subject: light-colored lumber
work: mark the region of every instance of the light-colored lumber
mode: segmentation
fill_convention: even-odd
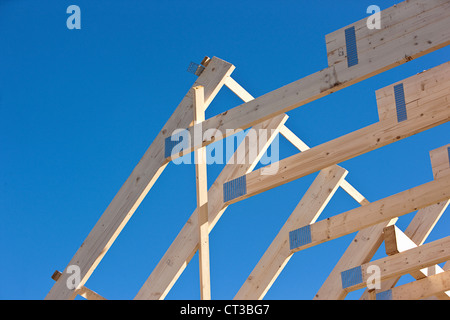
[[[445,290],[447,291],[443,291],[439,294],[438,292],[436,295],[425,298],[425,300],[435,300],[439,299],[443,300],[446,299],[447,301],[449,296],[450,298],[450,290]],[[449,271],[450,269],[450,261],[447,261],[442,268],[445,271]]]
[[[279,161],[277,173],[272,175],[262,175],[263,168],[251,172],[245,176],[246,186],[246,193],[230,200],[229,204],[234,203],[270,189],[300,178],[329,166],[336,164],[395,142],[410,136],[444,123],[450,120],[450,91],[433,92],[407,105],[407,111],[414,109],[421,112],[415,112],[407,120],[399,122],[392,118],[373,124],[317,146],[313,148]],[[423,73],[432,72],[433,76],[438,68],[440,73],[450,73],[450,63],[445,63]],[[422,81],[423,77],[422,73],[420,79],[416,76],[403,80],[406,82]],[[394,86],[389,86],[392,91]],[[449,86],[450,82],[446,82]]]
[[[337,263],[317,293],[314,297],[314,300],[343,300],[348,293],[341,285],[341,271],[356,265],[360,265],[370,261],[383,241],[382,232],[384,227],[395,224],[398,218],[394,218],[366,228],[359,231]]]
[[[384,236],[385,251],[388,256],[394,255],[412,248],[417,247],[417,245],[399,229],[396,225],[394,225],[384,228],[383,232]]]
[[[84,285],[130,218],[153,185],[168,163],[165,154],[165,136],[170,135],[176,129],[186,127],[193,123],[192,104],[192,93],[191,89],[183,99],[168,121],[129,176],[112,201],[68,264],[80,266],[81,278],[80,286]],[[193,85],[204,85],[205,107],[209,105],[223,85],[226,79],[234,69],[234,66],[220,59],[214,57]],[[45,299],[75,299],[75,290],[68,289],[66,285],[68,273],[64,271],[62,276],[54,285]]]
[[[344,191],[345,191],[361,205],[364,205],[369,204],[369,201],[356,189],[346,180],[344,180],[341,182],[341,186]]]
[[[282,135],[290,142],[300,151],[302,152],[310,149],[308,145],[305,143],[294,133],[285,125],[280,130],[280,134]],[[367,199],[352,186],[348,181],[344,179],[341,182],[340,186],[352,197],[359,203],[362,205],[369,203]]]
[[[245,282],[236,295],[234,299],[239,300],[251,300],[262,299],[290,259],[292,255],[289,248],[289,243],[287,239],[289,231],[297,227],[315,222],[332,197],[342,181],[348,173],[346,170],[336,165],[322,170],[308,189],[288,219],[268,248]]]
[[[280,253],[276,248],[278,241],[276,240],[283,236],[291,221],[297,216],[300,211],[296,208],[277,236],[256,267],[234,299],[262,299],[278,276],[291,257],[290,252]],[[305,151],[311,148],[306,144],[285,125],[280,128],[280,133],[300,151]],[[361,194],[344,179],[340,179],[340,186],[363,206],[369,203]],[[359,244],[372,238],[363,236]],[[289,251],[287,243],[283,241],[283,249]],[[311,224],[317,219],[318,215],[310,222]],[[351,261],[352,254],[345,261]],[[308,214],[305,216],[300,216],[299,220],[303,217],[307,218]],[[304,203],[306,195],[300,203]],[[302,208],[299,203],[298,208]],[[271,259],[271,262],[266,262]],[[249,290],[254,289],[253,292]],[[255,284],[257,284],[255,289]]]
[[[401,192],[366,205],[329,218],[310,225],[311,241],[301,246],[292,249],[293,253],[337,238],[377,224],[409,213],[450,198],[450,177],[448,176],[418,186]]]
[[[340,300],[344,299],[348,292],[340,286],[340,272],[349,268],[355,265],[360,265],[370,261],[384,239],[383,234],[384,228],[395,224],[398,218],[393,218],[392,220],[383,222],[368,228],[359,231],[342,256],[331,272],[314,298],[314,299],[333,300]],[[437,203],[419,210],[415,215],[405,232],[420,245],[424,242],[430,232],[448,206],[449,200]],[[399,279],[390,279],[381,283],[382,288],[392,288]],[[360,299],[367,299],[367,289]]]
[[[419,280],[396,287],[383,292],[379,292],[378,296],[379,298],[388,296],[390,300],[418,300],[427,298],[436,295],[440,294],[442,292],[450,290],[450,271],[446,271],[438,274],[428,276]]]
[[[419,0],[410,0],[388,9],[388,15],[394,17],[398,23],[391,26],[387,25],[381,32],[388,35],[393,40],[381,44],[370,48],[365,52],[360,54],[360,62],[356,65],[348,68],[347,61],[341,61],[333,64],[327,68],[261,96],[209,119],[203,125],[203,130],[215,129],[225,134],[221,138],[227,137],[226,129],[245,129],[279,114],[286,112],[373,76],[441,48],[450,44],[450,34],[446,31],[450,29],[450,16],[440,9],[433,10],[433,15],[427,19],[416,19],[413,23],[415,28],[398,28],[397,24],[408,19],[412,19],[422,14],[428,14],[425,8],[421,5]],[[364,41],[372,42],[376,40],[378,32],[375,32]],[[366,25],[366,18],[355,23],[354,25]],[[346,28],[336,30],[336,34],[342,34]],[[435,0],[446,6],[447,0]],[[187,152],[199,147],[201,145],[193,145]],[[356,42],[359,49],[361,44],[357,36]],[[393,13],[397,11],[406,12],[405,15]],[[203,145],[211,143],[213,141],[203,141]],[[194,132],[195,128],[191,127],[189,131]],[[382,10],[381,17],[386,12]],[[338,47],[343,46],[339,42]]]
[[[383,232],[384,234],[384,238],[386,254],[389,256],[397,254],[416,247],[419,246],[396,226],[392,225],[393,226],[386,227]],[[426,268],[419,270],[415,270],[410,273],[415,279],[419,280],[431,275],[440,273],[445,271],[438,265],[433,265]],[[381,290],[387,290],[394,287],[397,282],[400,278],[393,278],[388,280],[381,284]],[[449,299],[449,295],[443,292],[438,292],[438,299]],[[410,226],[414,224],[412,223]]]
[[[446,200],[419,210],[414,217],[406,229],[404,233],[415,245],[419,246],[423,244],[434,227],[450,203],[450,200]],[[450,172],[446,167],[445,161],[442,160],[447,158],[446,154],[448,150],[445,148],[448,146],[444,146],[430,151],[430,159],[434,178],[442,177]],[[381,283],[381,290],[387,290],[395,286],[400,278],[392,278]],[[410,274],[417,279],[423,278],[427,274],[417,271]],[[442,299],[446,299],[450,296],[446,293],[442,293],[437,298]],[[362,296],[361,299],[367,299],[367,289]],[[444,169],[444,171],[437,170],[436,168]],[[361,261],[361,264],[365,262]]]
[[[287,127],[283,126],[280,130],[280,134],[282,135],[292,144],[300,151],[302,152],[310,149],[310,147],[304,142]]]
[[[227,79],[225,82],[225,86],[226,86],[232,91],[240,98],[245,102],[248,102],[254,99],[254,97],[250,94],[230,76]]]
[[[84,286],[81,287],[81,288],[77,290],[77,294],[83,297],[88,300],[106,300],[105,298],[100,295],[96,292],[89,289]]]
[[[211,300],[210,269],[209,238],[208,207],[207,165],[206,152],[206,147],[197,149],[194,153],[196,176],[196,183],[197,205],[198,221],[199,243],[199,262],[200,284],[200,294],[201,300]],[[203,122],[205,119],[204,96],[204,86],[193,87],[194,95],[193,110],[194,108],[194,122],[195,124]]]
[[[418,247],[419,246],[396,226],[394,225],[385,228],[383,232],[384,234],[385,249],[388,256],[394,255],[407,250]],[[429,275],[434,274],[440,273],[444,271],[439,265],[435,265],[421,270],[416,270],[410,274],[416,279],[421,279]]]
[[[435,179],[450,174],[450,144],[441,147],[430,151],[430,156],[432,160],[432,167],[433,175]]]
[[[164,299],[198,249],[197,214],[197,210],[195,210],[190,217],[175,239],[143,285],[134,299]],[[280,129],[288,119],[288,115],[281,115],[253,127],[259,139],[260,128],[268,131],[268,140],[264,141],[264,145],[258,149],[258,145],[250,144],[244,139],[234,154],[241,154],[249,160],[242,163],[238,162],[233,164],[227,163],[226,165],[208,191],[209,230],[210,232],[228,207],[223,201],[222,192],[222,186],[224,182],[237,177],[241,175],[252,171],[260,160],[266,150],[278,133]]]
[[[433,68],[422,72],[412,77],[395,83],[390,86],[377,90],[376,93],[377,104],[380,121],[388,121],[397,119],[397,114],[395,96],[395,90],[391,89],[399,84],[403,86],[404,95],[408,118],[414,118],[419,117],[422,112],[421,105],[447,96],[450,80],[450,76],[448,69],[449,62],[442,64],[442,68]]]
[[[398,254],[377,260],[352,268],[352,273],[357,276],[350,281],[349,283],[345,284],[345,278],[344,274],[349,270],[342,271],[343,286],[349,291],[360,289],[365,287],[368,279],[372,276],[372,272],[368,272],[368,268],[375,266],[379,267],[381,271],[380,276],[381,281],[406,274],[416,270],[421,269],[446,261],[450,259],[450,236],[403,252]]]
[[[376,293],[374,289],[372,289],[368,291],[369,300],[376,300]]]
[[[421,33],[421,29],[437,20],[445,19],[447,17],[446,12],[450,9],[449,2],[445,0],[422,1],[417,0],[401,2],[380,12],[381,24],[381,29],[368,29],[366,23],[367,19],[363,19],[357,22],[326,35],[326,44],[329,67],[347,61],[347,54],[345,36],[345,29],[351,27],[355,27],[355,31],[359,64],[371,63],[370,57],[374,57],[389,54],[389,49],[398,48],[401,43],[407,43],[411,42],[411,47],[416,46],[420,46],[432,40],[427,34],[425,30]],[[410,55],[405,50],[405,55]]]
[[[411,222],[406,229],[404,233],[409,238],[418,246],[423,244],[434,227],[450,204],[450,200],[447,199],[439,202],[426,208],[424,208],[418,211]]]

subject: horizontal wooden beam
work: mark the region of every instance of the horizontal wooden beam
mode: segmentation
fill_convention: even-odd
[[[365,206],[354,209],[312,224],[308,227],[310,236],[308,240],[294,248],[291,248],[292,252],[296,252],[343,236],[371,226],[406,214],[445,200],[450,199],[450,177],[447,176],[421,185],[371,203]],[[303,227],[299,229],[291,231],[290,238],[296,235]]]
[[[340,272],[353,266],[363,264],[371,260],[374,255],[383,241],[382,232],[384,227],[395,224],[399,218],[393,218],[393,219],[379,223],[363,229],[358,232],[325,281],[313,299],[316,300],[344,300],[348,292],[342,288]]]
[[[448,17],[447,13],[450,8],[450,4],[446,0],[432,1],[425,1],[415,0],[413,1],[404,1],[397,4],[380,12],[380,29],[371,29],[367,27],[367,19],[364,19],[333,32],[325,36],[328,61],[329,66],[338,65],[342,63],[348,65],[356,62],[355,66],[362,64],[369,64],[374,62],[370,59],[378,56],[379,61],[384,59],[379,55],[396,55],[389,51],[400,47],[402,45],[411,43],[411,46],[420,46],[429,41],[434,41],[431,37],[427,35],[426,30],[433,27],[433,21],[438,21]],[[409,57],[415,50],[411,47],[403,53]],[[350,38],[354,32],[354,39]],[[355,61],[348,61],[355,57]],[[434,32],[439,32],[437,28]]]
[[[77,265],[81,272],[81,287],[85,283],[100,262],[124,227],[165,168],[168,163],[165,151],[165,136],[178,128],[188,126],[193,123],[192,102],[192,90],[189,90],[165,125],[127,179],[71,260],[68,265]],[[194,86],[202,85],[204,87],[205,107],[209,105],[235,67],[229,63],[217,58],[212,58],[211,61],[195,82]],[[56,282],[45,299],[72,299],[76,296],[75,291],[67,288],[66,281],[70,273],[64,272],[61,280]]]
[[[84,286],[81,287],[81,288],[77,290],[77,294],[83,297],[88,300],[107,300],[96,292],[89,289]]]
[[[410,238],[397,227],[395,225],[384,228],[384,238],[386,253],[389,256],[397,254],[408,250],[414,248],[418,247]],[[438,265],[433,265],[426,268],[414,271],[410,273],[415,279],[419,280],[424,278],[430,275],[437,274],[445,271]],[[450,297],[447,293],[443,292],[437,292],[438,298],[448,300]],[[397,282],[398,278],[391,279],[391,281]],[[391,288],[395,286],[392,284]],[[386,287],[387,283],[383,286]]]
[[[332,300],[340,300],[344,299],[348,292],[340,286],[340,272],[355,265],[360,265],[370,261],[381,244],[384,240],[383,231],[385,227],[394,225],[398,218],[392,219],[359,231],[329,275],[316,295],[313,299]],[[414,217],[405,231],[405,234],[418,245],[423,244],[427,237],[446,209],[450,201],[446,200],[419,210]],[[441,156],[443,151],[442,147],[430,152],[431,165],[434,167],[443,160]],[[394,287],[399,278],[385,281],[381,283],[381,289],[386,290]],[[360,299],[369,299],[368,290],[367,289]],[[442,150],[438,152],[435,150]]]
[[[311,148],[299,138],[288,128],[284,125],[280,130],[280,134],[282,135],[290,142],[301,152],[305,151]],[[345,191],[353,198],[362,205],[368,204],[370,202],[346,180],[345,179],[341,181],[340,186]]]
[[[392,219],[372,226],[359,231],[342,256],[314,298],[314,299],[331,300],[343,300],[348,292],[340,286],[340,272],[356,265],[360,265],[370,261],[384,240],[384,236],[383,232],[386,227],[394,225],[399,218]],[[423,244],[430,232],[438,221],[449,204],[450,200],[446,200],[418,210],[404,233],[419,245]],[[386,290],[395,286],[399,278],[392,278],[381,283],[381,289]],[[361,299],[368,299],[368,289],[362,295]]]
[[[438,90],[437,92],[429,91],[429,95],[425,95],[418,99],[406,104],[406,111],[409,115],[408,118],[399,122],[397,118],[389,118],[322,144],[313,148],[279,161],[277,166],[279,170],[274,174],[268,175],[263,174],[264,167],[254,171],[239,179],[245,182],[245,192],[237,193],[235,198],[227,200],[229,204],[234,203],[315,172],[327,167],[344,161],[395,142],[446,122],[450,120],[450,90]],[[411,83],[422,83],[433,78],[436,86],[440,85],[441,75],[445,75],[445,83],[450,86],[450,63],[448,62],[420,74],[404,80],[405,87],[409,87]],[[394,91],[396,86],[392,85],[388,87],[390,91]],[[403,93],[408,97],[408,92]]]
[[[419,210],[414,217],[406,229],[403,236],[400,230],[397,231],[398,235],[404,239],[403,244],[413,245],[420,246],[425,242],[428,236],[450,203],[450,200],[446,200]],[[450,174],[449,166],[447,145],[430,151],[430,157],[433,176],[435,179]],[[416,271],[410,274],[415,278],[418,279],[424,278],[429,272],[441,272],[442,269],[438,266],[433,266],[426,270]],[[400,277],[389,279],[381,283],[381,290],[387,290],[393,288],[399,280]],[[438,294],[437,298],[442,299],[448,299],[449,295],[447,293]],[[360,299],[367,299],[367,289],[364,293]],[[393,252],[398,251],[399,247],[391,249]],[[405,238],[406,237],[412,241],[412,243]]]
[[[432,6],[423,4],[421,0],[412,0],[402,2],[381,12],[381,16],[389,21],[380,31],[374,30],[367,30],[366,34],[359,33],[366,25],[367,17],[351,25],[357,29],[353,44],[360,52],[358,56],[359,62],[349,67],[348,61],[330,61],[331,66],[266,94],[211,118],[205,121],[200,128],[188,127],[189,133],[193,136],[194,132],[204,132],[208,130],[218,130],[222,134],[216,138],[221,140],[231,134],[227,129],[246,129],[258,123],[301,106],[390,69],[448,45],[450,44],[450,34],[445,31],[450,29],[450,16],[447,12],[449,7],[448,0],[438,0],[432,1]],[[335,47],[339,48],[345,45],[345,36],[349,27],[345,27],[336,31],[329,38],[336,36]],[[202,145],[213,144],[214,140],[204,140],[201,144],[195,144],[183,151],[190,152]],[[327,44],[329,57],[331,53],[331,44]],[[173,159],[181,155],[172,155],[168,159]],[[427,16],[423,19],[417,17],[422,15]],[[403,27],[407,20],[407,27]],[[380,43],[375,46],[371,43]]]
[[[320,212],[314,215],[315,211],[311,209],[306,209],[318,203],[318,194],[327,189],[331,192],[335,188],[328,188],[325,184],[319,187],[315,186],[317,178],[308,190],[316,190],[311,193],[307,192],[275,238],[260,260],[235,297],[235,299],[262,299],[290,259],[291,255],[288,243],[284,240],[288,231],[293,229],[295,224],[298,226],[303,224],[314,223],[319,216]],[[305,143],[285,125],[280,128],[280,133],[300,151],[302,152],[310,149],[308,145]],[[340,179],[339,185],[359,203],[364,206],[369,203],[360,193],[344,179]],[[335,165],[331,167],[320,171],[318,178],[322,176],[324,173],[332,168],[340,168]],[[307,219],[311,216],[312,220]]]
[[[270,288],[289,260],[292,255],[289,248],[289,244],[286,240],[290,230],[302,225],[314,223],[322,212],[338,188],[341,181],[344,179],[348,172],[344,169],[336,165],[321,171],[306,192],[284,225],[281,229],[236,295],[234,300],[251,300],[262,299]]]
[[[150,300],[164,299],[186,267],[198,249],[198,243],[199,239],[197,229],[198,222],[197,218],[197,210],[195,210],[172,243],[141,288],[134,299],[141,300],[152,299]],[[288,119],[288,115],[281,115],[253,127],[258,138],[258,144],[251,143],[245,138],[236,150],[235,155],[241,155],[248,160],[241,163],[237,160],[234,164],[228,162],[208,191],[208,213],[209,233],[211,231],[228,207],[223,203],[222,190],[222,186],[225,181],[235,178],[241,175],[252,171],[259,161],[268,147],[276,137],[280,129]],[[262,140],[259,139],[260,128],[263,131],[267,130],[268,134],[267,140],[261,145]]]
[[[438,274],[429,276],[419,280],[409,283],[384,291],[376,293],[376,300],[418,300],[427,298],[432,296],[437,295],[445,291],[450,290],[450,271],[446,271]]]
[[[450,236],[403,252],[398,254],[370,262],[341,272],[342,287],[348,291],[352,291],[366,287],[367,281],[374,275],[373,271],[377,266],[380,271],[380,281],[399,276],[443,262],[450,259]]]

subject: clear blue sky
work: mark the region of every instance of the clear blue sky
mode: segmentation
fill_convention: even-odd
[[[383,10],[396,2],[383,0],[337,1],[264,0],[252,1],[168,1],[0,0],[0,260],[0,299],[43,299],[54,283],[50,277],[55,269],[62,271],[197,77],[185,71],[191,61],[200,62],[205,55],[219,57],[237,66],[232,76],[253,95],[258,96],[327,67],[324,35],[368,16],[365,11],[370,4],[378,4]],[[86,285],[109,299],[132,299],[167,249],[196,206],[194,165],[171,166],[167,168],[89,280]],[[213,299],[232,299],[317,174],[313,174],[229,207],[211,234],[211,278]],[[378,121],[375,97],[375,90],[447,61],[450,51],[447,47],[290,112],[287,126],[312,147]],[[340,164],[349,171],[347,178],[370,202],[432,180],[429,151],[448,143],[450,127],[448,123]],[[295,254],[266,296],[267,299],[312,299],[353,238],[353,234]],[[198,258],[196,254],[166,299],[199,299]],[[319,219],[338,214],[359,205],[340,189]],[[242,103],[225,87],[209,108],[207,118]],[[81,30],[68,30],[66,9],[71,3],[81,7]],[[448,235],[450,221],[447,211],[427,239],[431,241]],[[297,152],[287,141],[280,139],[281,158],[287,157]],[[222,169],[222,165],[211,165],[208,172],[210,184]],[[411,213],[399,220],[398,225],[404,230],[412,217]],[[348,296],[349,300],[360,297],[358,292]],[[376,257],[383,257],[383,245]]]

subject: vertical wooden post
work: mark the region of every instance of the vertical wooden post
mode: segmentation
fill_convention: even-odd
[[[207,168],[206,157],[206,147],[202,147],[195,151],[196,182],[198,220],[199,242],[199,258],[200,280],[200,295],[202,300],[211,300],[210,279],[209,248],[209,239],[208,206]],[[194,101],[193,105],[194,109],[194,124],[202,123],[205,119],[204,96],[204,90],[203,86],[193,87],[194,93]],[[198,141],[203,137],[194,137],[192,137]],[[201,130],[195,132],[202,134]]]

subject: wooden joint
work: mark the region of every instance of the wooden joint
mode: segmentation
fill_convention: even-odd
[[[62,273],[60,271],[56,270],[55,271],[52,275],[51,278],[55,281],[56,281],[61,277]]]

